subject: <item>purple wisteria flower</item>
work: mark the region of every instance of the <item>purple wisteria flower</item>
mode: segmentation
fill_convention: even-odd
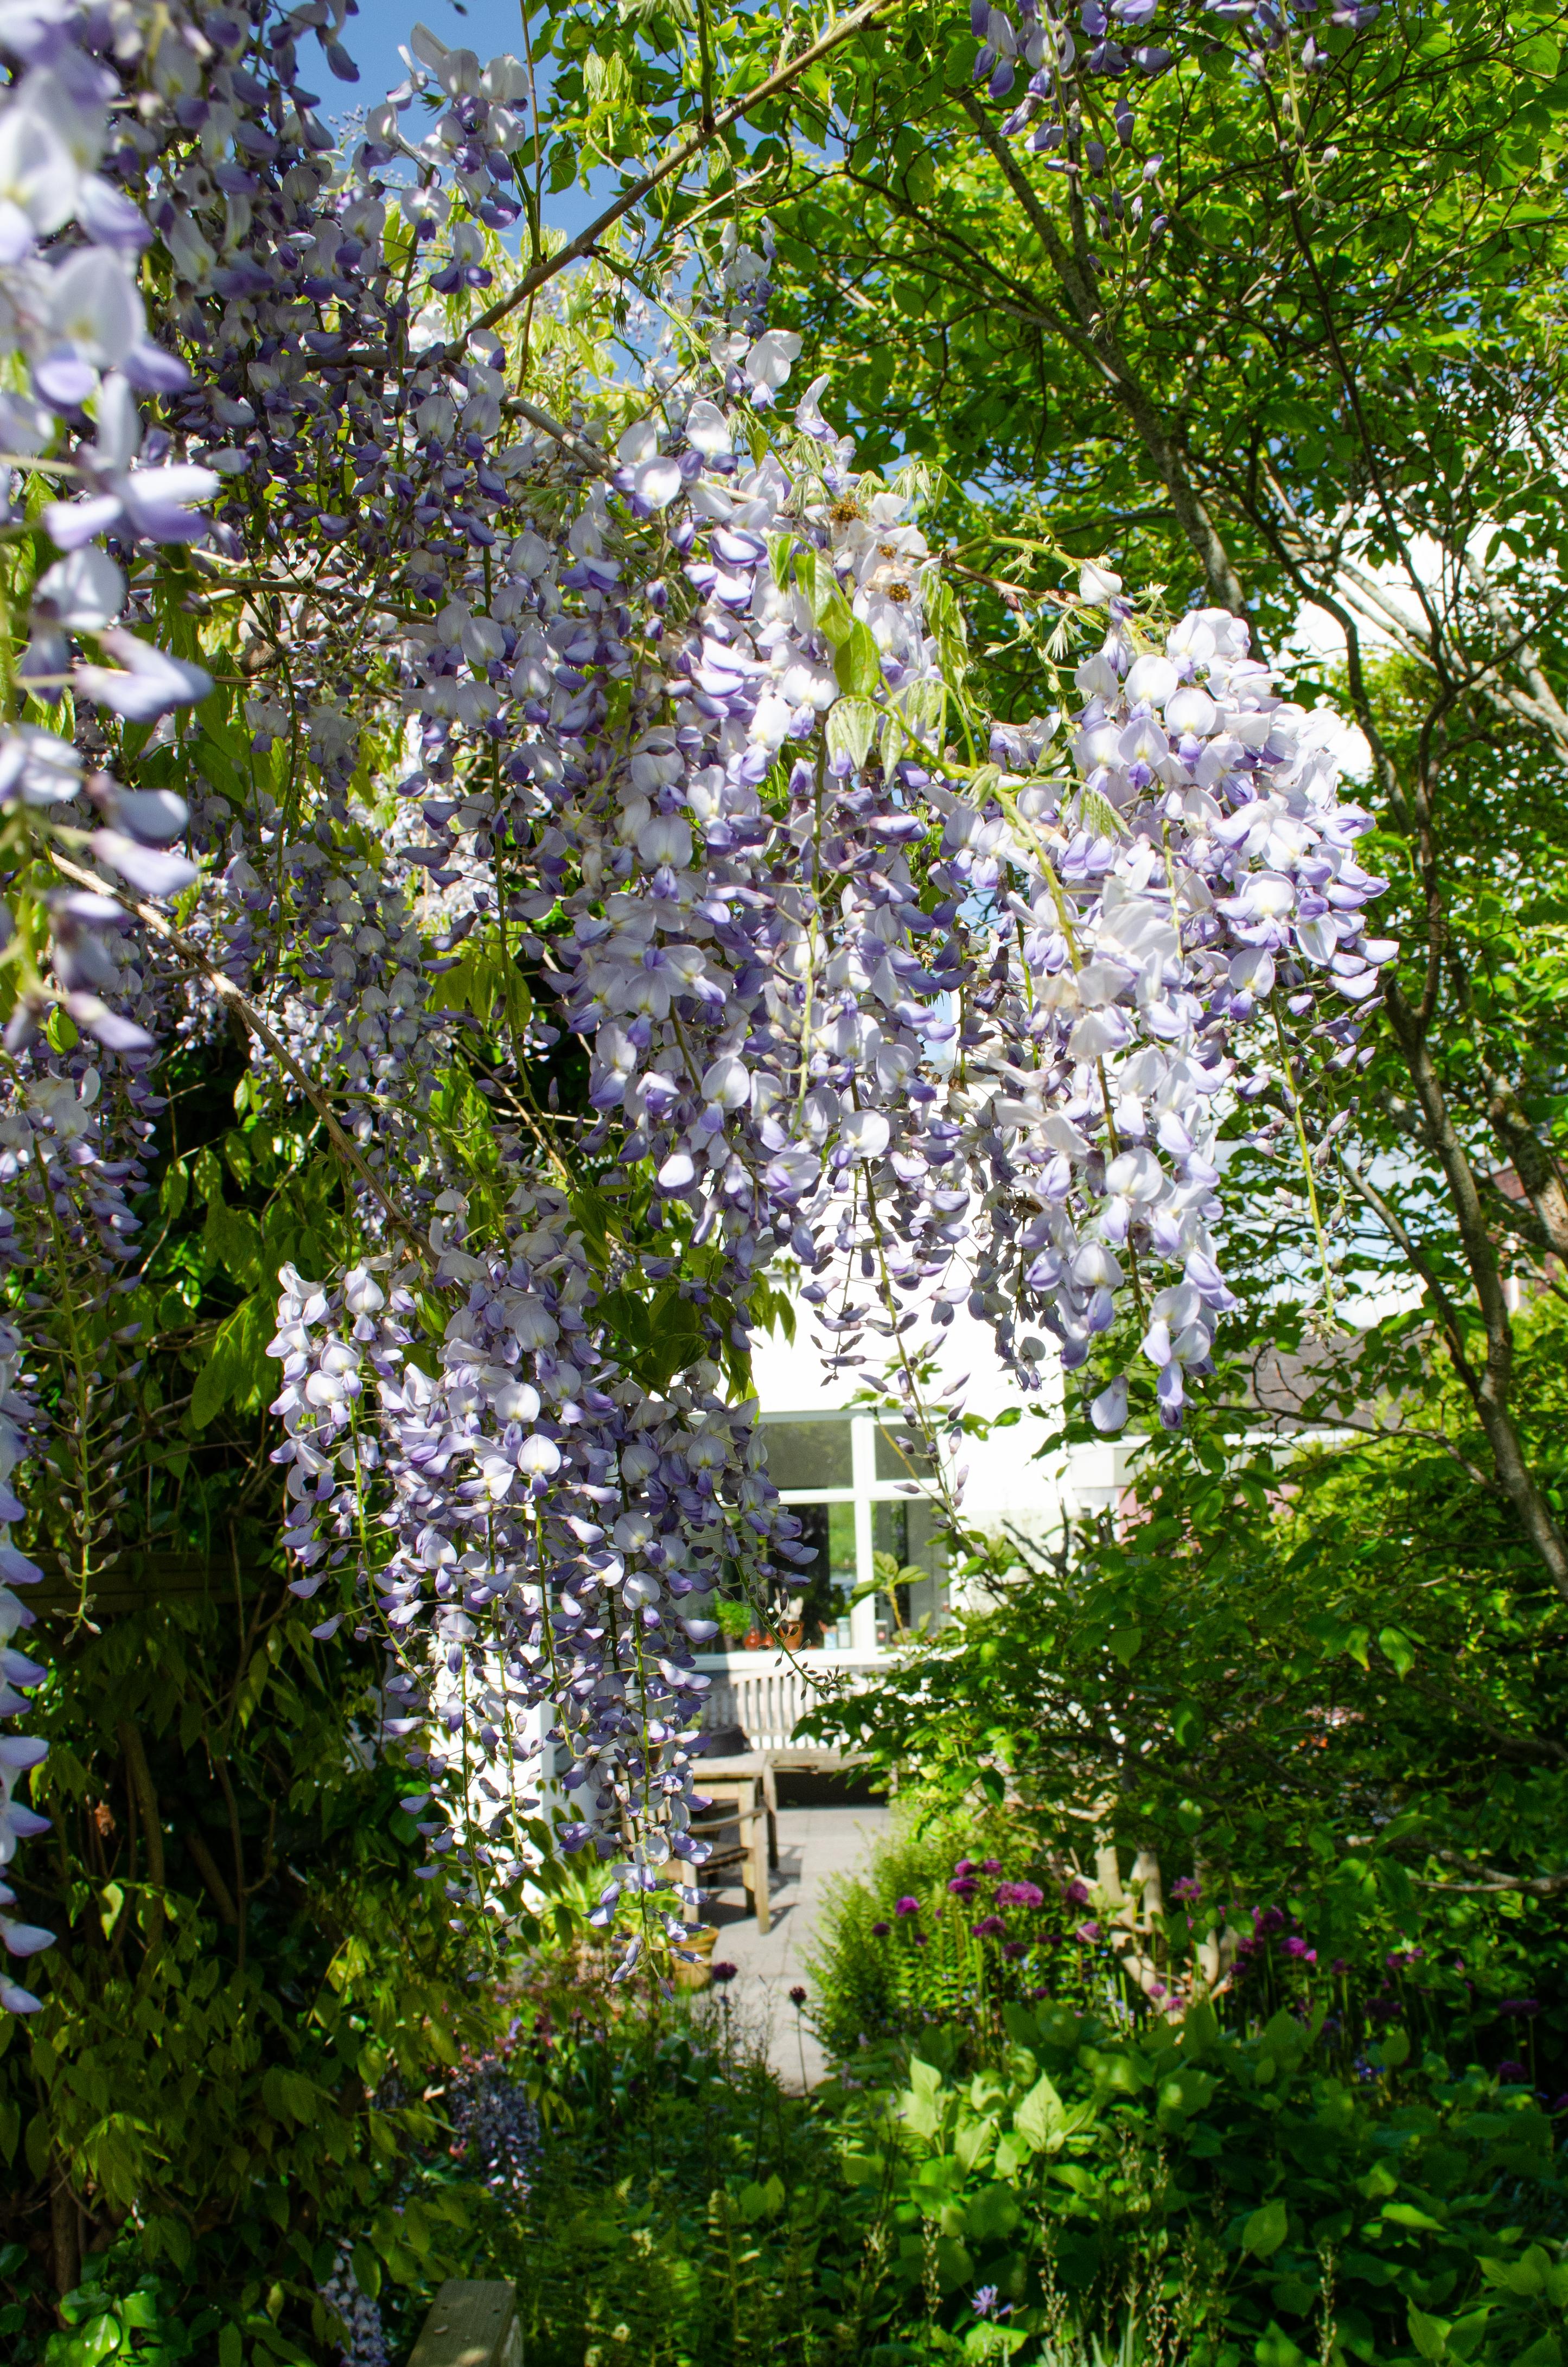
[[[0,808],[28,852],[3,929],[19,961],[0,1111],[0,1246],[12,1271],[40,1271],[64,1240],[103,1302],[136,1276],[160,1047],[246,1013],[258,1088],[307,1092],[327,1114],[357,1255],[332,1274],[278,1274],[274,1413],[290,1583],[323,1645],[344,1625],[387,1653],[379,1746],[401,1754],[430,1883],[480,1921],[533,1863],[528,1819],[549,1797],[559,1846],[600,1866],[595,1924],[635,1926],[617,1974],[685,1938],[705,1856],[698,1781],[714,1605],[737,1571],[763,1604],[814,1557],[776,1489],[743,1376],[760,1278],[789,1258],[836,1377],[881,1375],[956,1497],[962,1404],[931,1417],[913,1379],[963,1306],[983,1317],[1020,1393],[1084,1370],[1139,1291],[1142,1361],[1170,1427],[1210,1371],[1225,1284],[1223,1118],[1256,1103],[1265,1149],[1282,1133],[1272,1029],[1349,1070],[1393,946],[1365,928],[1381,881],[1357,858],[1370,817],[1338,794],[1333,719],[1282,697],[1243,618],[1206,606],[1156,629],[1103,561],[1085,564],[1076,611],[1090,630],[1067,713],[994,725],[960,755],[937,728],[962,618],[921,527],[916,479],[861,472],[823,379],[789,404],[801,334],[772,317],[771,234],[694,232],[692,282],[647,320],[642,383],[575,384],[570,424],[532,400],[506,295],[532,86],[525,65],[412,36],[409,77],[339,148],[300,75],[308,28],[335,76],[353,74],[331,16],[124,2],[112,9],[30,6],[2,18],[0,296],[15,367],[0,407],[7,511],[38,563],[14,602],[28,691],[62,727],[0,726]],[[1159,219],[1114,186],[1140,77],[1163,70],[1152,0],[1012,10],[976,4],[977,74],[1049,167],[1090,75],[1107,95],[1075,168],[1086,233],[1156,238]],[[289,622],[234,653],[190,595],[197,543]],[[190,711],[235,700],[255,776],[230,798],[202,771]],[[586,1123],[540,1124],[533,1079],[569,1037],[586,1066]],[[37,1459],[22,1334],[6,1363],[0,1483]],[[30,1827],[14,1791],[42,1747],[2,1739],[4,1863]],[[656,1384],[629,1348],[628,1305],[680,1353]],[[1124,1372],[1087,1409],[1108,1435],[1130,1417]],[[1003,1863],[962,1858],[947,1893],[967,1902]],[[3,1701],[25,1703],[34,1664],[13,1653]],[[0,1918],[11,1954],[43,1946],[38,1927]],[[55,497],[31,508],[29,460],[48,459]],[[1035,1885],[997,1883],[999,1906],[1040,1906]],[[28,1623],[6,1588],[0,1644]]]

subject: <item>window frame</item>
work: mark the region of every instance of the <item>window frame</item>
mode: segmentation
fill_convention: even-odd
[[[890,1426],[887,1414],[856,1409],[795,1410],[768,1409],[758,1415],[763,1433],[774,1423],[846,1422],[850,1425],[851,1484],[846,1487],[824,1487],[780,1490],[779,1501],[786,1506],[813,1504],[852,1504],[855,1509],[856,1590],[868,1585],[873,1577],[873,1506],[880,1502],[910,1502],[919,1496],[930,1497],[938,1491],[936,1477],[880,1479],[876,1473],[877,1433]],[[849,1653],[858,1657],[875,1656],[888,1650],[877,1638],[877,1597],[869,1593],[851,1608]],[[825,1658],[843,1651],[844,1647],[820,1647]]]

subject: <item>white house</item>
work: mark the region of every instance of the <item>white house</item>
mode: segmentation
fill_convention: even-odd
[[[939,1626],[950,1603],[949,1575],[926,1467],[913,1466],[896,1426],[854,1406],[855,1378],[826,1370],[812,1340],[811,1309],[801,1306],[792,1342],[777,1330],[754,1349],[753,1372],[775,1485],[802,1521],[802,1539],[824,1557],[841,1615],[824,1629],[823,1645],[793,1652],[733,1646],[699,1657],[699,1667],[712,1677],[709,1726],[740,1726],[753,1747],[780,1749],[822,1682],[854,1682],[896,1650],[901,1629],[921,1623]],[[1060,1530],[1063,1517],[1108,1508],[1127,1483],[1128,1448],[1110,1440],[1049,1461],[1035,1459],[1036,1447],[1056,1424],[1026,1412],[1022,1421],[982,1437],[966,1437],[951,1455],[950,1480],[961,1479],[961,1513],[967,1524],[993,1534],[1008,1530],[1042,1537]],[[944,1335],[939,1390],[968,1376],[961,1398],[966,1410],[993,1421],[1021,1400],[1000,1365],[989,1330],[960,1308]],[[927,1573],[895,1601],[872,1590],[875,1556],[886,1553]],[[1061,1370],[1046,1367],[1051,1413],[1061,1407]],[[802,1577],[819,1576],[820,1561]]]

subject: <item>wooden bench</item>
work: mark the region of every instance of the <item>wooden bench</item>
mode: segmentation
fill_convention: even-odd
[[[766,1934],[770,1927],[769,1893],[772,1823],[766,1801],[761,1772],[720,1772],[718,1762],[699,1762],[695,1772],[698,1795],[712,1804],[705,1809],[693,1810],[691,1833],[710,1842],[710,1856],[698,1872],[699,1885],[711,1890],[729,1869],[737,1869],[756,1916],[759,1933]]]
[[[442,2285],[409,2359],[409,2367],[522,2367],[521,2327],[517,2316],[515,2287],[505,2282],[450,2280]]]

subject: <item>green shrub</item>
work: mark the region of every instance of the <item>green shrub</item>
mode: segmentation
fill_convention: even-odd
[[[931,2032],[903,2060],[903,2078],[846,2092],[836,2122],[842,2175],[890,2214],[889,2282],[902,2293],[902,2318],[933,2320],[927,2349],[1016,2348],[1043,2337],[1045,2358],[1068,2336],[1126,2344],[1130,2357],[1178,2359],[1193,2367],[1294,2367],[1302,2361],[1555,2362],[1568,2290],[1568,2192],[1551,2124],[1529,2090],[1450,2071],[1436,2056],[1412,2065],[1406,2033],[1391,2030],[1373,2060],[1337,2065],[1326,2024],[1281,2013],[1246,2038],[1227,2037],[1211,2006],[1140,2031],[1056,2004],[1003,2007],[1008,2044],[996,2067],[960,2077],[966,2033]]]
[[[817,1993],[810,2015],[830,2055],[846,2059],[866,2044],[939,2021],[966,2028],[970,2048],[983,2050],[999,2035],[1002,2002],[1040,1992],[1076,1993],[1086,1975],[1072,1931],[1081,1910],[1064,1906],[1056,1880],[1040,1865],[1030,1832],[1000,1811],[933,1810],[927,1801],[902,1805],[890,1835],[880,1840],[862,1872],[830,1883],[809,1968]]]

